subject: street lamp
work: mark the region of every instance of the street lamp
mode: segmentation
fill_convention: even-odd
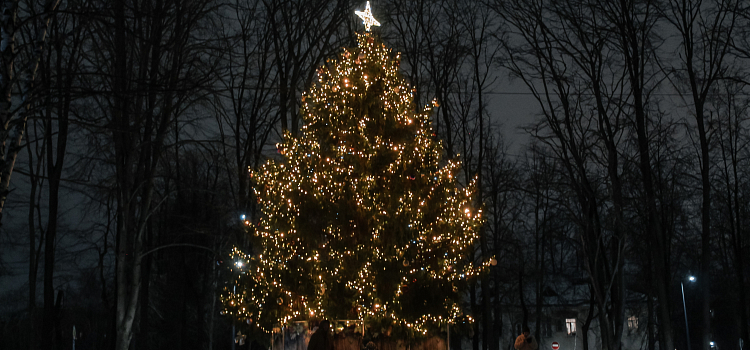
[[[236,320],[234,316],[232,319],[232,335],[231,350],[235,350],[236,337],[235,328],[235,326]],[[240,269],[242,268],[244,264],[241,260],[235,261],[235,265]],[[233,298],[235,294],[236,296],[236,284],[234,284],[233,287]],[[243,213],[242,217],[243,221],[245,216]]]
[[[687,350],[691,350],[690,339],[688,320],[686,310],[684,287],[683,281],[681,279],[681,290],[682,294],[683,308],[685,319],[686,330],[687,346]],[[688,281],[692,282],[696,282],[696,277],[691,275],[689,276],[688,277]]]

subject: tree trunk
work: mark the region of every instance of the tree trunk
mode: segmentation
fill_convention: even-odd
[[[473,332],[472,337],[472,350],[479,350],[480,344],[480,335],[479,322],[473,322],[472,327]],[[476,295],[476,283],[472,283],[470,289],[470,303],[472,314],[477,314],[479,313]]]
[[[54,255],[56,228],[56,220],[51,220],[47,229],[47,234],[45,238],[43,290],[43,320],[41,338],[43,350],[51,350],[55,349],[54,343],[55,335],[54,326],[56,322],[55,317],[55,295],[53,275],[54,267]],[[51,218],[53,212],[57,213],[57,206],[50,197],[50,203],[49,214]],[[51,188],[49,192],[54,192]]]
[[[656,312],[654,302],[655,289],[653,284],[647,285],[647,311],[648,309],[647,322],[648,350],[655,350],[657,340],[656,329],[657,325],[654,318]],[[653,280],[653,258],[650,252],[646,256],[646,264],[644,268],[647,280]],[[648,250],[647,246],[645,249]]]
[[[43,335],[49,335],[53,332],[60,332],[58,314],[52,302],[54,295],[54,267],[56,240],[58,226],[59,206],[59,192],[67,146],[72,79],[72,66],[64,67],[62,42],[58,41],[55,44],[56,58],[55,67],[57,80],[53,83],[61,90],[62,95],[58,96],[55,108],[47,108],[44,131],[46,150],[46,161],[49,174],[49,196],[47,236],[45,240],[44,307]],[[50,335],[43,343],[45,349],[51,349],[62,346],[62,344],[55,345],[50,343],[54,338]],[[57,118],[57,128],[53,131],[53,113]],[[47,87],[51,89],[52,80],[50,80]],[[52,137],[56,134],[57,138]]]
[[[743,248],[744,246],[743,237],[745,229],[741,221],[741,204],[739,190],[738,171],[737,159],[735,158],[732,162],[733,173],[735,178],[733,195],[736,227],[734,234],[735,235],[734,246],[736,258],[735,264],[736,276],[738,284],[738,288],[740,299],[740,335],[744,342],[750,341],[750,335],[748,334],[750,326],[748,319],[747,304],[746,284],[745,280]]]
[[[536,305],[535,309],[536,315],[535,336],[539,337],[541,333],[543,305],[544,301],[543,295],[545,271],[545,248],[546,238],[545,232],[547,211],[544,202],[544,196],[540,193],[540,189],[538,187],[535,195],[537,200],[537,207],[535,211],[536,230],[542,234],[536,236],[536,257],[537,263],[536,268],[537,272],[536,295]],[[543,217],[540,221],[538,212],[540,209],[544,212]]]
[[[501,281],[498,271],[499,269],[496,268],[492,270],[495,283],[494,284],[494,289],[492,295],[494,296],[493,303],[494,316],[493,333],[494,338],[493,341],[493,350],[501,350],[501,341],[503,333],[503,315],[501,301],[502,301],[499,289],[500,279]],[[497,248],[499,245],[499,238],[497,234],[494,237],[495,256],[498,257]]]
[[[594,293],[593,292],[593,288],[590,287],[589,292],[590,292],[590,296],[588,312],[586,319],[583,324],[581,328],[582,340],[582,344],[583,350],[589,350],[588,337],[588,333],[592,319],[593,321],[594,310],[596,306]]]
[[[711,203],[711,186],[709,176],[710,165],[709,160],[709,152],[703,114],[703,105],[696,103],[696,113],[701,113],[696,115],[696,121],[698,125],[701,153],[701,172],[702,198],[701,217],[702,221],[701,240],[701,257],[700,264],[701,276],[700,287],[702,298],[701,306],[702,314],[702,338],[701,348],[705,350],[710,350],[709,341],[710,343],[711,327],[710,302],[711,271],[710,267],[711,261],[710,217]]]
[[[114,76],[113,87],[114,99],[113,120],[114,130],[113,135],[115,142],[118,191],[117,196],[117,229],[115,323],[115,350],[128,350],[133,334],[132,329],[136,312],[137,300],[140,289],[140,257],[133,254],[140,251],[133,248],[139,244],[138,237],[134,231],[137,227],[131,227],[133,213],[131,205],[131,189],[128,184],[131,180],[129,170],[133,161],[129,155],[131,144],[130,139],[136,135],[128,135],[131,127],[128,121],[128,101],[126,81],[128,57],[127,53],[125,11],[124,1],[116,1],[114,7],[114,51]]]
[[[39,185],[39,176],[43,162],[38,158],[35,171],[33,162],[29,162],[30,193],[27,219],[29,239],[29,271],[28,275],[29,291],[28,310],[31,334],[37,334],[38,327],[37,322],[37,293],[37,283],[39,262],[44,241],[44,229],[39,226],[40,236],[38,248],[36,241],[37,229],[35,212],[38,208],[37,195],[37,188]],[[38,348],[39,342],[38,336],[29,338],[29,350],[34,350]],[[26,142],[29,160],[34,159],[34,153],[31,149],[31,142]],[[42,158],[45,148],[41,146],[41,155],[38,156]]]
[[[151,270],[152,254],[147,254],[144,259],[143,274],[143,285],[140,298],[140,305],[138,335],[138,344],[137,348],[141,350],[147,350],[151,348],[150,343],[149,331],[150,331],[149,317],[150,295],[150,280]],[[153,247],[153,230],[151,225],[149,223],[146,233],[146,246],[148,250]]]
[[[54,327],[55,331],[54,332],[54,340],[55,348],[64,348],[62,341],[62,331],[59,320],[60,318],[63,301],[63,295],[64,295],[62,290],[58,291],[55,305],[55,309],[54,320],[55,320]]]
[[[522,327],[528,326],[529,312],[525,301],[523,283],[524,272],[523,269],[523,263],[519,271],[519,294],[520,302],[522,310]],[[515,333],[513,336],[517,336]]]

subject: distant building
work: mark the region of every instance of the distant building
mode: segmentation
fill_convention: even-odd
[[[583,342],[588,341],[588,349],[595,350],[603,349],[596,308],[590,315],[590,297],[588,284],[583,280],[572,283],[568,279],[558,278],[550,278],[543,289],[543,302],[540,319],[539,334],[536,333],[537,319],[535,299],[533,291],[527,295],[528,325],[539,344],[539,350],[552,349],[553,342],[557,342],[560,350],[583,350]],[[641,293],[627,291],[630,297],[626,303],[621,342],[623,350],[638,350],[647,348],[648,339],[646,325],[647,310],[645,298]],[[516,337],[521,334],[523,318],[521,305],[502,305],[503,315],[503,331],[499,332],[501,349],[512,349]],[[471,349],[470,339],[463,339],[462,349]],[[588,327],[586,338],[583,331]]]

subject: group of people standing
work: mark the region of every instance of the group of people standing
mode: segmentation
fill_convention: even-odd
[[[333,337],[330,331],[330,323],[327,319],[320,322],[317,330],[311,335],[308,345],[308,350],[333,350]],[[538,344],[536,338],[532,336],[528,327],[524,325],[522,334],[517,337],[514,346],[515,350],[538,350]]]

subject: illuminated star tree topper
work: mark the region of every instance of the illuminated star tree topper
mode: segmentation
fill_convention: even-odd
[[[365,24],[365,29],[368,33],[371,29],[371,26],[380,26],[380,24],[374,17],[371,10],[370,2],[367,0],[365,11],[355,11],[355,14],[359,16],[363,21],[364,26]]]

